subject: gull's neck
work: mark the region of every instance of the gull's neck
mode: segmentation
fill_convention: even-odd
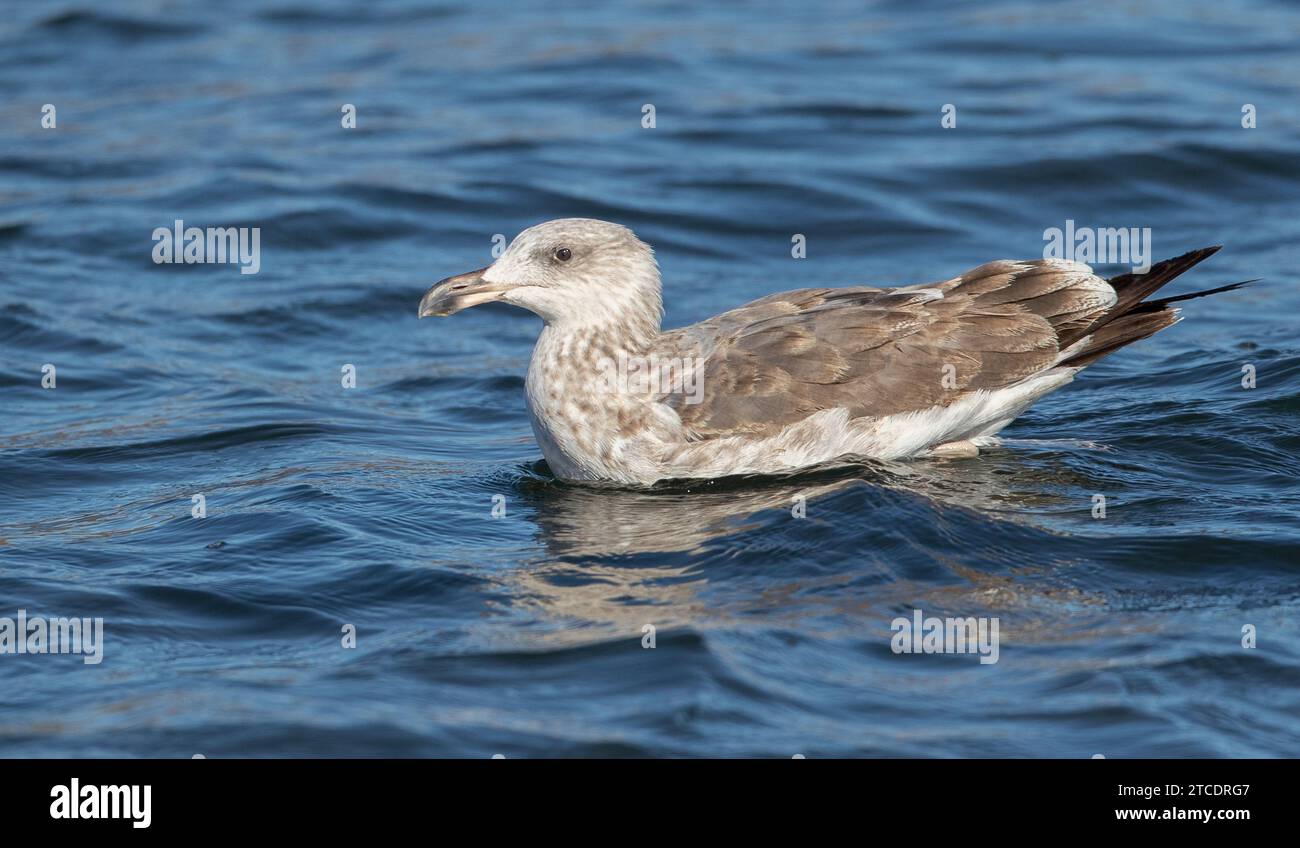
[[[640,353],[649,349],[660,333],[662,314],[662,299],[659,275],[653,267],[649,271],[623,279],[615,284],[602,281],[592,283],[588,295],[577,304],[569,303],[563,308],[542,315],[544,322],[543,337],[576,341],[584,339],[617,349]]]

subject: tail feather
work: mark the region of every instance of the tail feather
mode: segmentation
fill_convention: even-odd
[[[1147,337],[1179,321],[1179,311],[1169,306],[1173,303],[1237,289],[1255,280],[1239,282],[1208,290],[1154,300],[1145,299],[1181,274],[1218,251],[1222,246],[1217,245],[1188,252],[1178,257],[1160,262],[1152,266],[1146,274],[1125,274],[1107,280],[1117,293],[1117,303],[1088,326],[1061,338],[1063,346],[1086,340],[1083,347],[1060,365],[1074,367],[1087,365],[1130,343]]]
[[[1126,345],[1147,337],[1181,320],[1176,309],[1163,309],[1151,312],[1131,312],[1112,321],[1094,332],[1083,350],[1060,364],[1071,367],[1086,366]]]

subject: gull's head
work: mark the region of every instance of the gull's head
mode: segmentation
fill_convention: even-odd
[[[533,311],[549,324],[574,327],[632,323],[642,328],[649,321],[657,331],[661,314],[660,274],[652,250],[624,226],[599,220],[574,218],[549,221],[522,231],[491,266],[441,280],[426,293],[419,304],[418,317],[446,316],[472,306],[491,301],[505,302]]]

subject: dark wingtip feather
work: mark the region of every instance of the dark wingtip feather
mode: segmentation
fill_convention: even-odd
[[[1123,346],[1151,335],[1181,319],[1177,309],[1168,308],[1170,304],[1237,289],[1259,280],[1247,280],[1207,290],[1153,300],[1145,300],[1148,296],[1192,267],[1220,250],[1223,245],[1211,245],[1155,264],[1144,274],[1124,274],[1108,281],[1117,293],[1117,302],[1104,315],[1085,330],[1062,340],[1069,343],[1086,336],[1092,336],[1086,348],[1062,364],[1076,366],[1087,365]]]
[[[1131,312],[1146,312],[1163,308],[1169,304],[1207,296],[1224,292],[1236,290],[1248,285],[1261,281],[1261,277],[1249,280],[1237,282],[1211,289],[1184,294],[1156,300],[1144,301]]]
[[[1128,273],[1107,280],[1117,293],[1117,302],[1101,320],[1099,325],[1126,313],[1160,288],[1221,249],[1222,245],[1215,245],[1186,252],[1179,256],[1159,262],[1151,266],[1144,274]]]
[[[1147,298],[1163,286],[1220,250],[1223,245],[1213,245],[1186,252],[1179,256],[1156,263],[1143,274],[1127,273],[1106,280],[1116,293],[1116,303],[1089,325],[1063,334],[1061,338],[1062,345],[1069,345],[1120,317],[1133,311]]]
[[[1150,267],[1145,273],[1140,274],[1131,272],[1111,278],[1108,282],[1122,295],[1130,288],[1148,294],[1216,253],[1222,249],[1223,245],[1212,245],[1207,247],[1192,250],[1176,257],[1158,262]]]

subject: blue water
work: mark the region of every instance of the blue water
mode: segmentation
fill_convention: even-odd
[[[278,756],[1300,756],[1300,250],[1300,6],[1287,2],[990,2],[917,9],[915,4],[499,3],[37,3],[6,6],[0,42],[0,615],[103,617],[103,662],[67,655],[0,655],[0,756]],[[501,306],[417,322],[416,303],[431,281],[490,262],[493,236],[566,215],[619,220],[655,246],[665,277],[667,327],[695,321],[775,290],[817,285],[900,284],[946,278],[992,258],[1041,256],[1048,226],[1151,227],[1155,259],[1220,242],[1224,251],[1172,286],[1178,293],[1259,276],[1255,287],[1186,304],[1186,322],[1101,362],[1004,432],[1015,442],[971,460],[870,466],[775,480],[728,480],[636,492],[566,486],[549,475],[526,420],[522,381],[539,319]],[[889,622],[919,607],[926,615],[998,618],[1001,658],[893,654]],[[180,218],[188,225],[261,227],[261,266],[153,264],[151,232]],[[794,233],[807,236],[807,259],[790,258]],[[357,128],[340,127],[342,104],[357,106]],[[957,128],[939,127],[943,104],[956,106]],[[56,388],[42,389],[42,365],[57,366]],[[40,127],[45,103],[57,107],[57,128]],[[206,518],[191,518],[192,495],[205,495]],[[1245,103],[1256,106],[1257,128],[1241,127]],[[642,128],[642,105],[655,105],[656,127]]]

